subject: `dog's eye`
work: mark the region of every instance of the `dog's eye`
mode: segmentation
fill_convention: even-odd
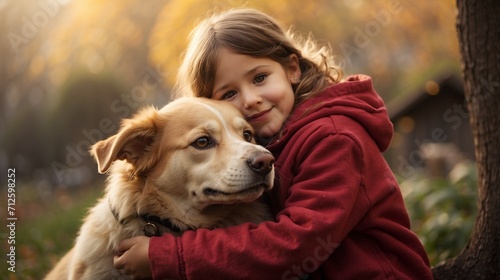
[[[250,142],[253,140],[253,135],[251,131],[249,130],[245,130],[243,133],[243,137],[245,141]]]
[[[198,149],[205,149],[210,148],[214,146],[214,143],[211,138],[207,136],[203,136],[196,139],[192,144],[192,146]]]

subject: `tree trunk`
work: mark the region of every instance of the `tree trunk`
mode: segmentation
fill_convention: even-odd
[[[457,0],[458,15],[457,20],[457,29],[462,60],[462,67],[465,95],[469,112],[471,127],[473,132],[478,174],[478,213],[474,230],[468,243],[461,253],[456,257],[434,267],[433,272],[435,279],[500,279],[500,4],[495,0]]]

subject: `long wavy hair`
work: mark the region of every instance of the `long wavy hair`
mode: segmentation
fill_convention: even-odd
[[[177,83],[174,89],[173,96],[194,96],[211,98],[218,64],[218,53],[221,48],[226,48],[236,53],[257,58],[269,58],[279,63],[285,68],[290,61],[289,56],[294,53],[298,58],[301,75],[300,80],[292,84],[295,95],[295,105],[303,101],[324,89],[329,85],[337,83],[342,79],[342,69],[335,65],[329,46],[321,46],[310,36],[304,38],[291,30],[284,30],[279,23],[268,15],[256,10],[247,8],[238,8],[215,14],[200,22],[190,34],[190,42],[184,54],[183,61],[179,69]]]

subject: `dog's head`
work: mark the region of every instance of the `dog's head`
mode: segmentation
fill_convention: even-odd
[[[244,119],[238,110],[228,103],[201,98],[182,98],[168,104],[159,111],[151,107],[144,109],[130,119],[123,120],[121,129],[117,134],[95,144],[91,151],[97,162],[99,173],[106,173],[115,160],[126,160],[131,177],[144,178],[164,195],[173,196],[198,208],[213,204],[228,204],[253,201],[261,196],[263,192],[272,188],[274,179],[274,159],[270,152],[255,143],[252,128]],[[124,172],[122,167],[118,172]]]

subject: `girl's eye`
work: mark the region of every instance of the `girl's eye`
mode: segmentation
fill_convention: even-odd
[[[266,74],[261,74],[257,75],[254,79],[254,83],[256,84],[261,83],[266,79],[268,75]]]
[[[252,142],[253,139],[253,135],[252,131],[248,130],[245,130],[243,133],[243,137],[245,141],[250,142]]]
[[[207,149],[213,147],[215,144],[213,140],[208,136],[203,136],[198,138],[190,145],[197,149]]]
[[[236,95],[236,91],[229,91],[225,93],[221,98],[222,100],[226,99],[230,99],[231,98],[235,95]]]

